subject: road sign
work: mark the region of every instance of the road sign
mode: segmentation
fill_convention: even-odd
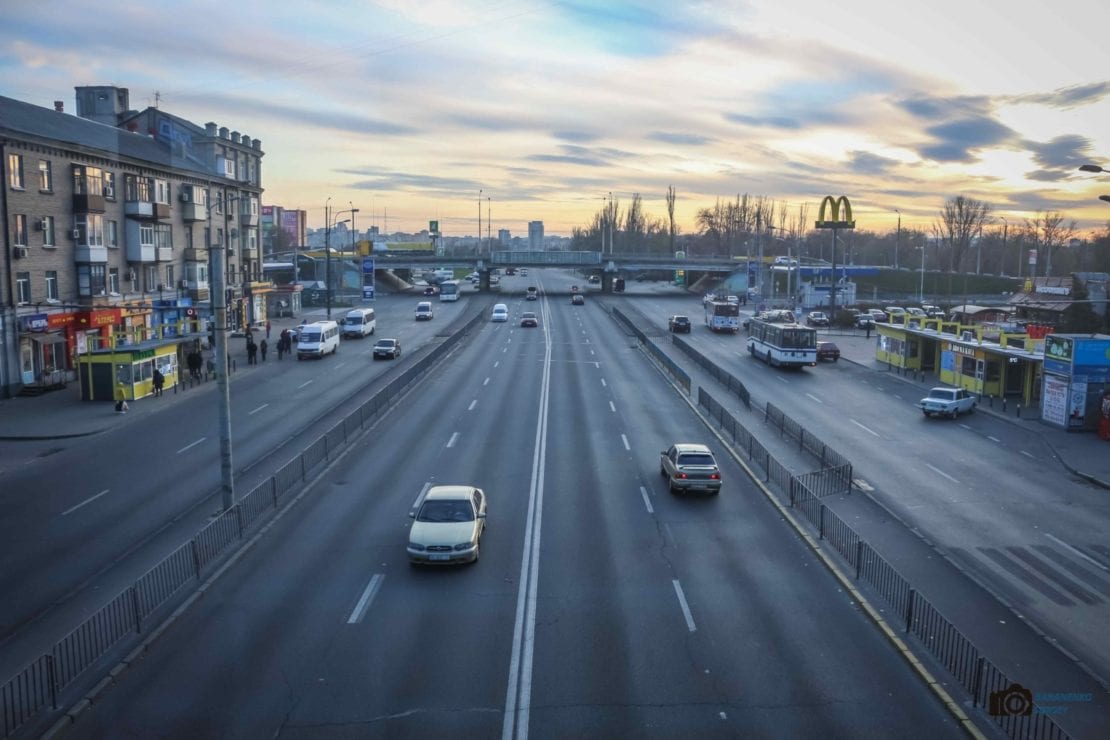
[[[367,286],[363,286],[362,297],[363,301],[370,301],[374,300],[375,296],[375,286],[371,285]]]
[[[433,233],[437,233],[439,231],[438,224],[438,220],[429,221],[429,232]]]

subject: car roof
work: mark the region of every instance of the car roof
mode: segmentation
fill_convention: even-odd
[[[697,443],[675,443],[675,448],[678,453],[707,453],[711,454],[711,452],[706,445]]]
[[[475,489],[475,486],[465,485],[439,485],[429,488],[425,495],[424,500],[440,500],[469,499]]]
[[[378,344],[391,343],[396,343],[398,340],[395,338],[379,338],[377,341]]]
[[[521,317],[536,317],[536,314],[533,312],[523,312]]]

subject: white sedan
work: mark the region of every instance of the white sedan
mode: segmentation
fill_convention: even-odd
[[[479,558],[480,542],[486,522],[486,498],[483,490],[467,485],[441,485],[431,487],[425,495],[417,511],[409,515],[415,519],[410,530],[407,552],[412,564],[443,564],[463,562],[477,562]]]

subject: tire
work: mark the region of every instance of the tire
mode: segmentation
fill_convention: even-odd
[[[950,413],[950,417],[953,421],[954,420],[958,419],[959,413],[958,408],[953,408],[951,412]]]
[[[969,414],[973,414],[975,412],[977,404],[972,404],[969,408],[967,413]]]
[[[663,477],[667,477],[667,474],[665,469],[661,464],[660,469],[660,475]]]
[[[925,417],[927,418],[931,416],[930,412],[926,410],[923,410],[922,412]]]

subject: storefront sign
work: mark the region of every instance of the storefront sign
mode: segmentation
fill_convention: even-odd
[[[1052,286],[1038,285],[1035,290],[1036,293],[1040,293],[1058,295],[1063,295],[1065,296],[1070,295],[1070,288],[1062,286]]]
[[[43,332],[47,330],[48,326],[48,318],[47,314],[35,314],[21,317],[20,324],[20,330],[24,332]]]
[[[1070,363],[1072,359],[1073,351],[1072,337],[1050,335],[1045,336],[1045,356],[1046,360],[1052,359]]]
[[[1085,338],[1075,340],[1074,355],[1074,364],[1079,365],[1110,367],[1110,339],[1103,339]]]
[[[99,327],[112,325],[118,322],[121,314],[118,310],[113,309],[111,310],[97,310],[88,312],[81,321],[91,327]]]
[[[1044,388],[1041,411],[1043,420],[1061,426],[1066,425],[1068,386],[1067,379],[1054,375],[1046,375],[1044,377]]]
[[[77,319],[77,313],[54,313],[48,314],[48,327],[52,330],[61,329],[76,323]]]

